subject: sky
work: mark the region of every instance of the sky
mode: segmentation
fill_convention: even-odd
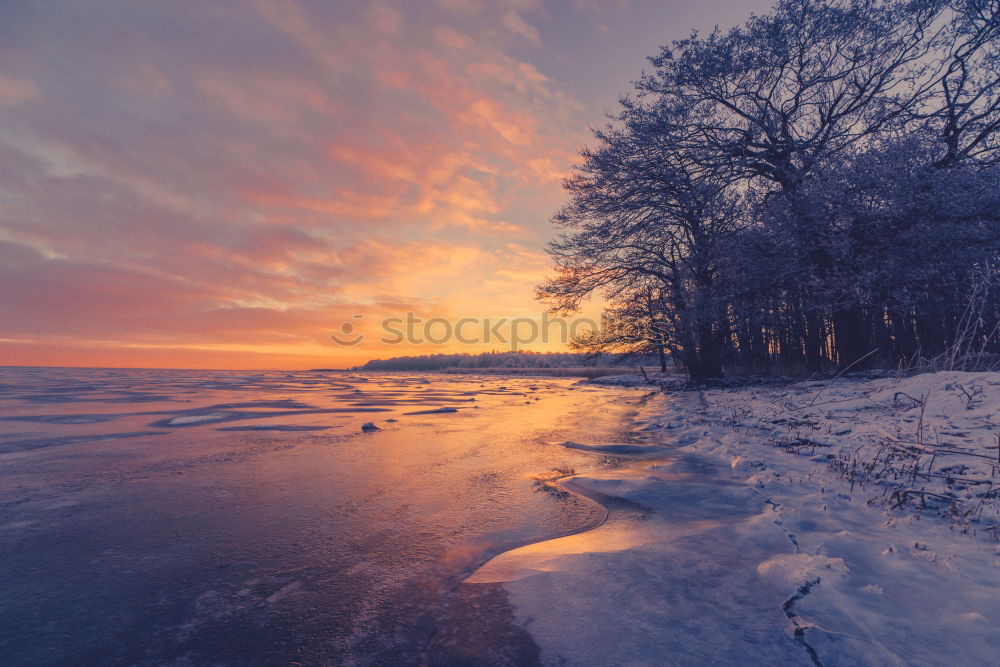
[[[391,356],[509,348],[483,338],[482,319],[539,318],[544,310],[533,294],[550,269],[545,243],[555,235],[548,219],[564,200],[559,181],[570,173],[579,149],[664,43],[767,11],[772,2],[719,0],[177,0],[60,0],[0,2],[0,365],[210,368],[340,368]],[[423,321],[440,317],[436,331],[413,330],[418,338],[443,339],[447,322],[478,317],[461,332],[468,345],[455,341],[389,344],[381,321],[409,313]],[[556,329],[549,341],[521,345],[536,350],[563,350]],[[596,318],[599,300],[583,314]]]

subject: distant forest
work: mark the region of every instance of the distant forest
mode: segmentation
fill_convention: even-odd
[[[692,36],[660,51],[606,126],[598,129],[574,174],[564,182],[569,201],[552,219],[561,234],[548,246],[556,267],[554,277],[539,287],[539,295],[555,312],[572,313],[595,291],[609,300],[614,326],[575,344],[580,352],[603,353],[671,351],[695,380],[718,377],[725,371],[819,373],[873,367],[980,368],[1000,361],[1000,3],[993,0],[780,0],[773,11],[731,30]]]
[[[587,366],[608,366],[620,363],[619,357],[612,355],[593,355],[570,353],[538,353],[527,351],[515,352],[492,352],[477,354],[442,354],[398,357],[386,359],[372,360],[351,370],[383,371],[392,370],[444,370],[450,368],[568,368]],[[640,362],[651,363],[649,359],[641,360],[630,356],[628,364],[633,365]]]

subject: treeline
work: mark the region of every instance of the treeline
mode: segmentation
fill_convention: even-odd
[[[569,353],[539,353],[528,351],[490,352],[478,354],[441,354],[397,357],[387,359],[371,360],[352,370],[381,371],[392,371],[401,370],[408,371],[441,370],[452,368],[569,368],[599,365],[603,366],[614,365],[618,360],[617,356],[600,354],[596,355]]]
[[[570,200],[552,219],[561,232],[549,248],[557,271],[538,291],[555,311],[572,312],[595,290],[609,299],[615,326],[578,342],[580,351],[612,352],[669,349],[696,380],[720,376],[725,368],[751,372],[813,372],[906,364],[937,358],[955,369],[998,357],[1000,231],[1000,4],[994,0],[780,0],[773,11],[730,31],[693,36],[661,50],[607,126],[595,132],[595,144],[581,151],[582,162],[565,184]]]

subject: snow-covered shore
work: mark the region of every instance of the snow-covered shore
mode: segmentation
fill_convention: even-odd
[[[707,422],[731,428],[735,433],[721,438],[728,452],[738,457],[774,462],[770,469],[756,474],[758,483],[778,482],[783,474],[808,474],[814,482],[883,508],[914,511],[927,517],[944,518],[950,530],[1000,540],[1000,373],[939,372],[904,378],[803,382],[791,386],[703,392],[699,416]],[[889,513],[889,517],[911,517],[913,512]],[[789,452],[793,457],[775,456],[775,449]],[[802,459],[825,465],[811,466]]]
[[[696,664],[949,665],[996,665],[1000,616],[1000,546],[997,542],[999,470],[996,447],[1000,421],[1000,373],[935,373],[906,378],[842,379],[784,385],[667,393],[652,397],[638,417],[634,440],[650,447],[647,456],[622,456],[622,465],[607,465],[606,459],[564,483],[566,488],[603,501],[610,510],[609,520],[597,530],[511,551],[489,562],[470,581],[504,583],[519,621],[539,643],[545,662],[573,664]]]

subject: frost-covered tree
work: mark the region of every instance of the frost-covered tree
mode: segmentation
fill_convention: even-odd
[[[996,291],[984,288],[997,272],[1000,220],[996,190],[1000,157],[1000,9],[996,0],[781,0],[769,15],[751,18],[742,26],[676,42],[651,59],[653,70],[640,79],[611,126],[597,133],[574,177],[565,182],[571,200],[553,219],[563,232],[550,248],[557,272],[539,291],[556,309],[571,310],[595,290],[605,293],[620,314],[663,322],[665,341],[696,379],[718,376],[724,363],[767,372],[777,365],[816,371],[826,367],[855,368],[944,352],[972,332],[989,347],[997,311]],[[969,325],[972,293],[978,302],[976,326]]]
[[[797,297],[803,316],[803,343],[811,369],[819,370],[830,331],[839,329],[840,349],[846,363],[854,363],[865,354],[861,313],[849,308],[832,312],[830,326],[824,321],[826,305],[813,288],[833,269],[833,259],[822,246],[810,203],[800,195],[805,182],[823,165],[905,121],[907,109],[922,105],[931,94],[933,63],[927,61],[944,26],[936,25],[946,4],[939,0],[829,2],[821,0],[784,0],[770,15],[751,18],[745,25],[724,33],[717,31],[704,38],[693,36],[651,58],[656,71],[639,81],[640,91],[669,102],[675,100],[694,106],[697,121],[688,127],[686,143],[745,180],[764,197],[779,196],[784,224],[781,235],[784,261],[792,265],[786,275],[795,282],[784,287]],[[901,87],[903,79],[913,84]]]
[[[705,169],[698,154],[681,146],[677,130],[688,120],[686,107],[648,106],[626,99],[617,125],[594,133],[598,144],[583,151],[583,161],[576,174],[565,182],[571,201],[554,216],[554,224],[565,231],[548,247],[556,263],[556,275],[539,289],[539,295],[559,311],[575,311],[583,299],[599,290],[613,303],[619,328],[637,329],[644,321],[652,330],[646,334],[628,334],[634,340],[660,341],[682,362],[693,379],[715,378],[722,374],[721,354],[729,333],[724,300],[719,290],[719,260],[723,243],[740,226],[738,196],[728,188],[729,183],[718,170]],[[620,333],[588,341],[595,346],[622,339]]]

